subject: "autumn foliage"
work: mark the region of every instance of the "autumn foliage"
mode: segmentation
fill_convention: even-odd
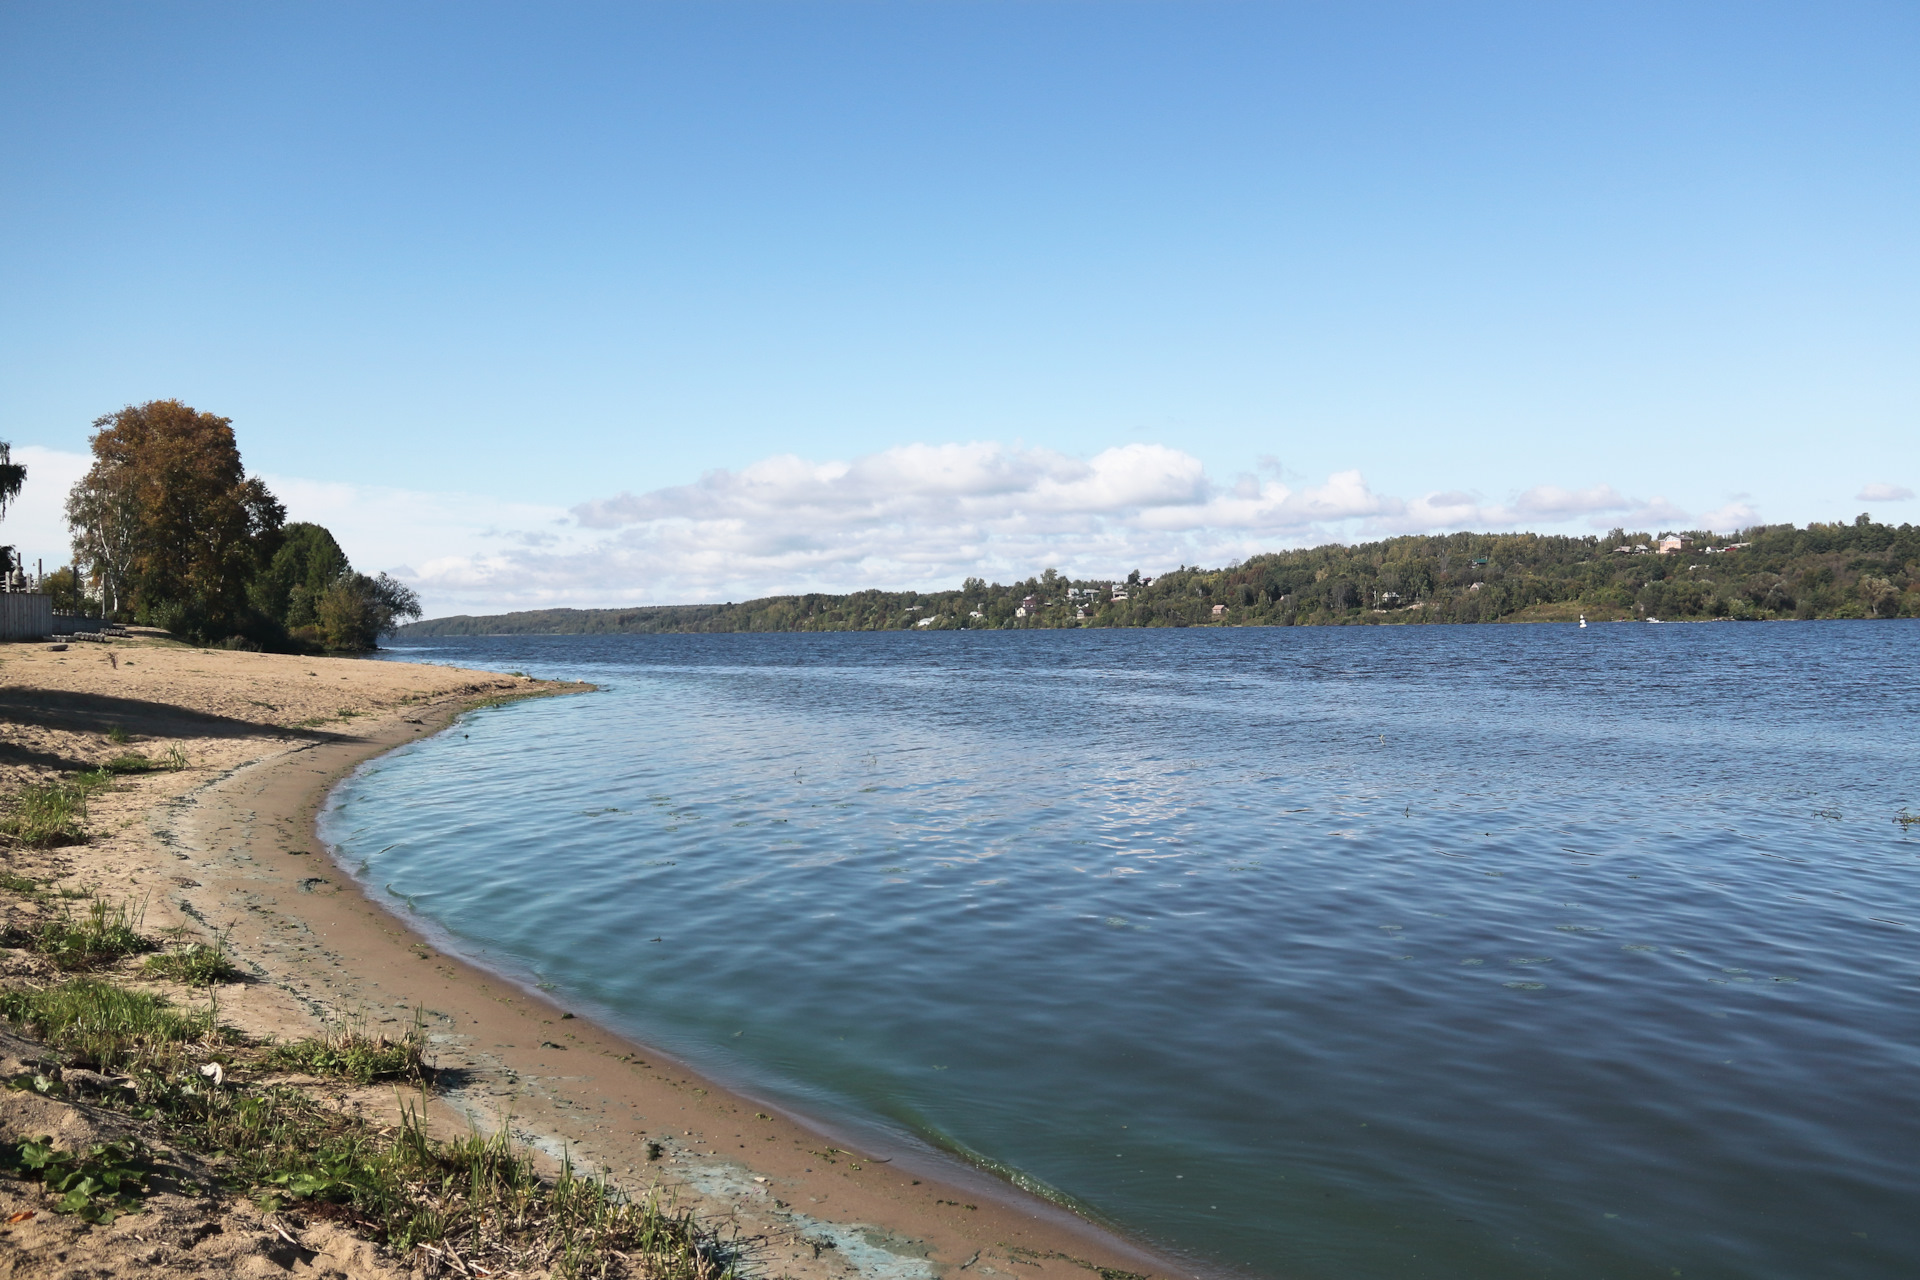
[[[383,575],[374,580],[353,572],[327,531],[311,525],[284,526],[285,510],[260,479],[246,475],[230,420],[197,410],[176,400],[155,400],[96,419],[92,467],[70,492],[67,509],[77,566],[106,614],[160,627],[197,641],[266,647],[368,649],[396,616],[419,616],[418,602],[409,589]],[[305,552],[322,542],[332,553],[316,560]],[[297,548],[298,573],[282,552]],[[315,606],[325,597],[333,606],[323,615]]]

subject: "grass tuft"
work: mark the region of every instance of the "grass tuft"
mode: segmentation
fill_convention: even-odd
[[[195,942],[152,956],[143,964],[143,972],[148,975],[168,979],[192,987],[202,987],[238,981],[243,975],[226,950],[226,934],[216,936],[213,943]]]
[[[92,793],[113,786],[114,774],[109,766],[23,789],[12,796],[7,814],[0,821],[0,834],[25,847],[44,848],[81,843],[86,839],[87,802]]]
[[[77,979],[49,989],[16,989],[0,992],[0,1016],[74,1056],[76,1062],[107,1072],[176,1070],[187,1064],[187,1048],[219,1037],[212,1012],[180,1011],[163,997],[95,979]]]
[[[72,782],[59,781],[26,788],[13,797],[11,809],[0,822],[0,832],[18,844],[30,848],[46,848],[81,843],[86,837],[84,822],[87,815],[87,788]]]
[[[413,1027],[396,1038],[372,1034],[360,1028],[344,1028],[336,1032],[273,1046],[262,1063],[270,1069],[346,1079],[363,1086],[378,1080],[421,1080],[425,1074],[424,1053],[426,1042],[423,1014],[417,1010]]]
[[[127,903],[113,904],[94,896],[79,914],[64,904],[59,915],[43,920],[31,928],[10,930],[5,939],[10,945],[23,946],[66,971],[93,969],[110,964],[126,956],[152,950],[155,944],[138,931],[144,912]]]

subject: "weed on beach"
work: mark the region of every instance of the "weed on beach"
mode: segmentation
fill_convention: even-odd
[[[93,896],[82,911],[76,913],[70,905],[64,905],[58,914],[29,927],[10,929],[3,940],[9,945],[24,947],[61,969],[71,971],[99,968],[129,956],[154,949],[154,943],[139,931],[144,910],[128,902],[114,903]]]
[[[226,939],[223,934],[212,943],[195,942],[149,957],[143,966],[143,972],[150,976],[165,978],[194,988],[238,981],[243,975],[226,951]]]
[[[633,1198],[601,1179],[581,1176],[565,1161],[556,1177],[544,1177],[506,1129],[443,1141],[426,1132],[424,1082],[417,1102],[401,1100],[399,1123],[380,1127],[356,1109],[327,1104],[294,1084],[244,1076],[320,1067],[353,1080],[402,1071],[420,1076],[421,1026],[396,1044],[347,1033],[286,1046],[252,1047],[218,1025],[214,1010],[180,1009],[162,997],[88,977],[43,990],[0,991],[0,1016],[65,1054],[65,1065],[43,1064],[8,1085],[58,1097],[80,1087],[98,1093],[98,1105],[120,1110],[154,1127],[167,1143],[202,1154],[228,1192],[250,1193],[267,1209],[294,1221],[335,1220],[435,1274],[545,1273],[565,1277],[631,1276],[657,1280],[734,1280],[740,1251],[685,1212],[663,1205],[656,1196]],[[144,1147],[131,1140],[62,1152],[41,1139],[0,1149],[0,1173],[42,1180],[61,1196],[53,1208],[100,1224],[138,1208],[151,1170]]]
[[[0,889],[24,896],[31,897],[40,892],[41,882],[8,870],[0,870]]]
[[[425,1073],[424,1052],[426,1041],[423,1014],[417,1011],[413,1027],[395,1038],[373,1034],[359,1028],[343,1028],[323,1036],[306,1038],[271,1047],[265,1058],[265,1065],[276,1070],[341,1078],[363,1086],[379,1080],[420,1080]]]
[[[77,779],[52,782],[22,789],[12,799],[10,808],[0,823],[0,833],[19,845],[29,848],[46,848],[82,843],[86,838],[87,797],[94,788]]]
[[[141,1144],[133,1140],[94,1144],[84,1150],[55,1150],[51,1136],[8,1145],[0,1154],[8,1169],[20,1176],[39,1180],[60,1196],[54,1207],[56,1212],[73,1214],[90,1223],[106,1225],[122,1214],[140,1211],[139,1196],[145,1194],[152,1167]]]
[[[0,992],[0,1016],[70,1055],[74,1064],[105,1072],[137,1072],[163,1075],[206,1061],[212,1046],[230,1038],[218,1029],[213,1011],[180,1010],[164,997],[87,977],[45,989],[18,988]]]
[[[179,771],[187,768],[187,759],[180,745],[173,744],[158,760],[140,752],[122,753],[100,766],[98,772],[114,776],[165,771]]]
[[[554,1179],[541,1178],[529,1155],[514,1144],[504,1129],[488,1137],[475,1131],[449,1142],[428,1135],[420,1107],[404,1103],[398,1132],[385,1143],[368,1145],[364,1128],[347,1125],[292,1151],[280,1150],[255,1173],[265,1207],[279,1211],[300,1206],[342,1217],[404,1257],[415,1249],[466,1274],[470,1268],[541,1271],[571,1277],[623,1274],[673,1280],[730,1280],[736,1273],[734,1252],[687,1214],[663,1207],[657,1198],[631,1199],[601,1179],[579,1176],[567,1161]]]

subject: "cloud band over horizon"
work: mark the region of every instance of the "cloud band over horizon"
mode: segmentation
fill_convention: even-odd
[[[1290,475],[1273,459],[1226,482],[1210,476],[1195,456],[1164,444],[1131,443],[1081,458],[1051,450],[980,442],[904,445],[844,460],[817,462],[782,453],[737,469],[715,469],[688,483],[588,500],[567,509],[487,497],[265,477],[296,518],[331,527],[359,568],[391,571],[420,590],[431,614],[734,600],[773,594],[951,587],[970,575],[1013,582],[1052,566],[1072,576],[1104,578],[1189,564],[1219,566],[1267,551],[1412,533],[1519,530],[1586,534],[1611,528],[1735,530],[1759,522],[1760,512],[1740,498],[1697,516],[1663,497],[1637,498],[1603,482],[1576,488],[1537,484],[1499,503],[1459,489],[1406,498],[1375,491],[1358,467],[1334,472],[1315,484]],[[64,564],[67,538],[59,504],[87,458],[29,446],[17,451],[33,481],[0,534],[33,556]],[[1866,485],[1859,496],[1898,502],[1913,497],[1905,487],[1882,482]]]
[[[511,600],[516,607],[738,599],[784,593],[949,586],[969,576],[1014,581],[1052,566],[1074,577],[1118,577],[1137,567],[1153,573],[1180,564],[1225,564],[1267,551],[1329,542],[1458,529],[1682,527],[1694,518],[1662,496],[1638,500],[1604,483],[1576,489],[1537,485],[1500,504],[1460,490],[1407,499],[1374,490],[1358,468],[1334,472],[1316,484],[1289,477],[1270,459],[1255,473],[1219,482],[1189,453],[1161,444],[1127,443],[1083,459],[1051,450],[978,442],[904,445],[843,461],[814,462],[791,454],[775,455],[738,469],[714,469],[693,482],[582,502],[545,530],[516,535],[484,553],[420,563],[414,581],[433,599]],[[1752,507],[1737,501],[1705,516],[1706,527],[1739,528],[1759,518]]]

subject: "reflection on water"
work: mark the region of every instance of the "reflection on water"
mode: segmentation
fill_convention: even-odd
[[[480,961],[531,974],[636,1035],[757,1092],[964,1151],[1149,1239],[1265,1277],[1901,1276],[1920,1252],[1916,929],[1920,931],[1920,831],[1894,819],[1920,807],[1920,626],[1826,623],[1755,626],[1410,628],[483,639],[423,642],[390,656],[593,679],[603,694],[499,708],[372,764],[338,794],[326,825],[346,864],[439,924]]]

